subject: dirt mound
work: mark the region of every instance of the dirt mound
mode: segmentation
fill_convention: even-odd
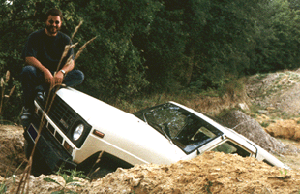
[[[171,165],[138,165],[131,169],[119,169],[114,173],[108,174],[106,177],[90,182],[84,179],[79,179],[79,183],[82,187],[69,186],[68,189],[80,193],[121,193],[125,194],[134,193],[140,194],[153,193],[179,194],[188,193],[268,193],[298,193],[300,189],[300,173],[296,171],[285,171],[279,168],[270,166],[253,158],[244,158],[237,155],[233,155],[216,152],[207,152],[192,160],[180,161]],[[30,184],[30,193],[50,193],[62,189],[57,184],[46,182],[42,179],[46,176],[31,177]],[[15,184],[12,178],[6,179],[6,184],[8,188],[8,193],[11,193],[16,187],[19,177],[16,177]],[[56,180],[62,184],[64,183],[63,178],[52,175],[50,177]],[[0,182],[3,182],[3,178],[0,178]]]
[[[24,145],[23,130],[21,127],[15,126],[0,125],[0,135],[1,133],[0,142],[0,176],[11,176],[14,174],[19,174],[21,171],[23,167],[22,165],[25,159],[24,150]]]
[[[279,154],[296,153],[300,152],[300,150],[297,148],[293,146],[289,146],[285,145],[281,142],[272,137],[266,132],[264,130],[257,121],[248,115],[243,113],[240,111],[234,111],[225,114],[220,117],[221,120],[223,124],[241,134],[262,147],[270,152]]]
[[[293,140],[300,141],[300,130],[299,119],[291,119],[289,120],[278,120],[274,123],[271,123],[267,128],[266,126],[265,130],[274,137],[284,138],[285,139],[289,139]]]

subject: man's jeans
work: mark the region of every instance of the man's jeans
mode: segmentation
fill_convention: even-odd
[[[23,91],[24,105],[24,107],[30,110],[34,110],[34,100],[36,96],[37,92],[43,92],[48,90],[50,85],[45,83],[44,73],[32,66],[25,66],[22,70],[21,75],[21,79]],[[74,86],[81,83],[84,79],[84,75],[81,71],[77,70],[73,70],[68,73],[64,79],[63,82],[66,86]]]

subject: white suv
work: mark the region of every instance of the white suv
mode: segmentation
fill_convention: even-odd
[[[203,152],[211,150],[234,154],[238,154],[245,157],[254,157],[258,160],[263,161],[271,165],[289,169],[289,168],[275,157],[259,146],[234,131],[219,124],[205,115],[174,102],[170,102],[140,111],[133,114],[124,112],[84,93],[78,91],[70,87],[60,89],[57,94],[48,113],[45,113],[44,103],[36,100],[35,103],[36,107],[35,118],[29,127],[25,130],[25,137],[28,145],[27,152],[31,149],[37,136],[42,116],[46,116],[41,137],[37,144],[38,153],[43,159],[51,170],[55,171],[64,163],[65,167],[72,168],[77,166],[86,167],[91,167],[94,161],[102,150],[105,153],[102,159],[102,169],[110,168],[113,170],[118,167],[128,168],[136,164],[146,164],[150,163],[163,164],[170,164],[182,160],[187,160],[195,157]]]

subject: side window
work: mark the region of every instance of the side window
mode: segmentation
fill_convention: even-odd
[[[190,135],[188,140],[188,144],[194,144],[206,142],[206,140],[212,139],[216,137],[216,135],[206,128],[207,127],[201,126],[195,133]]]
[[[212,151],[216,151],[221,152],[232,154],[237,154],[243,157],[251,156],[252,153],[251,152],[236,144],[230,141],[225,141],[225,142],[219,145],[213,149],[212,150]]]
[[[203,126],[201,126],[197,131],[195,134],[194,138],[197,139],[197,137],[201,136],[200,137],[210,138],[212,139],[216,137],[216,135],[210,131],[210,130]]]

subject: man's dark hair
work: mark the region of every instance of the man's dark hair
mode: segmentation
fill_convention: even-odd
[[[61,20],[63,20],[63,16],[61,11],[55,8],[51,8],[53,9],[48,10],[46,14],[45,15],[45,21],[46,21],[49,15],[54,16],[60,16]]]

